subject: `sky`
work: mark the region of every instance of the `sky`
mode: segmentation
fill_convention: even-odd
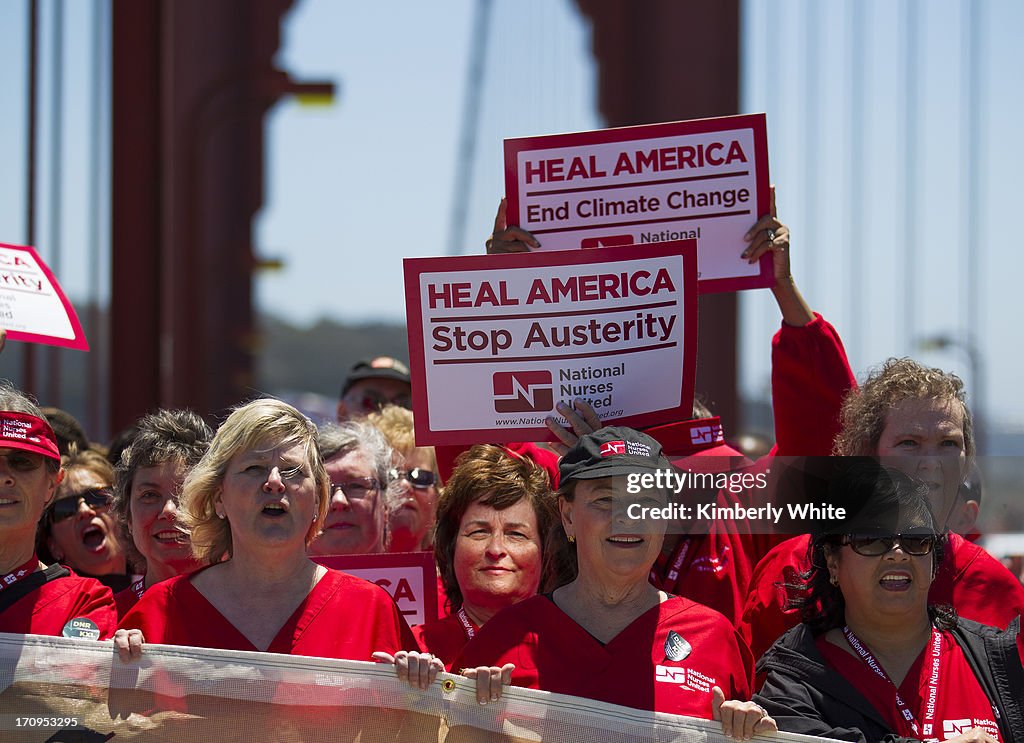
[[[767,112],[772,179],[778,184],[780,215],[793,227],[794,274],[812,305],[837,325],[858,375],[888,357],[907,355],[963,376],[974,406],[987,420],[1020,429],[1024,416],[1024,397],[1017,382],[1024,303],[1017,274],[1016,221],[1024,154],[1015,144],[1024,110],[1020,78],[1022,51],[1013,31],[1024,21],[1024,5],[1010,1],[805,2],[745,2],[743,107]],[[776,321],[767,296],[744,296],[744,356],[753,359]],[[945,334],[961,343],[970,339],[977,347],[983,385],[979,391],[962,348],[925,352],[921,340]],[[968,86],[965,41],[972,22],[976,31],[977,83]],[[976,217],[972,225],[967,212],[970,163],[977,172]],[[754,364],[744,364],[744,386],[749,390],[768,379]],[[917,55],[907,54],[916,36]]]
[[[1024,293],[1019,289],[1017,208],[1024,157],[1014,138],[1024,116],[1019,71],[1023,66],[1016,30],[1024,27],[1024,5],[1013,0],[827,0],[748,0],[743,3],[741,112],[767,112],[771,178],[777,184],[780,216],[792,229],[794,274],[810,303],[839,328],[858,375],[890,356],[908,355],[963,375],[973,396],[978,389],[963,350],[922,351],[920,341],[939,334],[976,343],[982,366],[981,406],[991,422],[1024,430],[1024,401],[1014,371],[1020,365]],[[333,80],[340,90],[331,108],[310,108],[286,99],[267,118],[266,205],[256,221],[256,252],[284,260],[284,269],[259,276],[255,289],[260,308],[307,325],[322,317],[348,322],[404,321],[401,258],[482,252],[503,187],[501,144],[504,138],[597,128],[603,124],[595,108],[595,70],[587,24],[570,0],[494,0],[488,33],[476,153],[466,205],[465,240],[452,245],[451,217],[475,2],[447,0],[437,3],[298,0],[285,22],[278,65],[300,80]],[[88,295],[89,193],[100,192],[99,209],[105,209],[106,170],[92,171],[89,158],[89,102],[110,92],[92,81],[90,24],[93,7],[109,14],[108,2],[67,2],[61,230],[49,229],[49,163],[51,16],[55,0],[41,1],[43,45],[39,249],[46,258],[57,241],[64,257],[58,276],[74,300]],[[24,242],[24,0],[0,1],[0,175],[0,242]],[[769,339],[779,320],[768,291],[742,295],[741,382],[747,396],[764,395],[769,379]],[[978,28],[977,85],[965,85],[965,30]],[[976,219],[967,217],[969,168],[976,168]],[[915,37],[919,54],[907,61]]]
[[[294,319],[311,322],[324,313],[349,321],[385,319],[403,322],[405,316],[401,258],[481,252],[503,190],[502,138],[601,127],[594,100],[594,71],[585,29],[570,2],[544,0],[494,1],[488,37],[476,159],[467,206],[469,218],[462,246],[449,245],[457,152],[460,139],[475,2],[413,3],[343,3],[303,0],[286,23],[280,64],[298,79],[333,79],[341,90],[335,105],[325,111],[284,104],[269,116],[268,206],[258,223],[259,241],[268,251],[291,245],[287,271],[261,279],[258,298],[268,308],[276,305],[275,297],[289,296],[286,312]],[[336,289],[296,296],[299,285],[318,272]],[[358,268],[360,281],[345,278]],[[401,8],[401,21],[395,22],[395,8]],[[321,145],[312,157],[309,143]]]

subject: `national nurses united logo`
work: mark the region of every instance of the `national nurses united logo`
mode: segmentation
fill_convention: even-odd
[[[953,738],[958,737],[967,733],[975,726],[973,720],[968,718],[963,719],[943,720],[943,731],[944,739],[949,740]]]
[[[626,455],[626,443],[621,440],[616,441],[610,441],[601,445],[600,454],[603,457],[622,455]]]
[[[516,372],[494,372],[492,379],[494,398],[494,411],[500,413],[539,412],[550,412],[554,406],[553,382],[551,371],[520,371]]]
[[[691,443],[695,445],[704,445],[714,443],[724,443],[724,437],[723,430],[720,424],[706,425],[695,426],[690,430]]]
[[[650,446],[641,442],[617,440],[604,443],[600,448],[600,455],[603,457],[626,455],[651,458],[652,454]]]

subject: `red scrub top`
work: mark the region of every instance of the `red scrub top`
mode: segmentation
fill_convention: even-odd
[[[957,534],[950,533],[943,562],[929,591],[929,605],[950,604],[961,617],[1004,629],[1014,617],[1024,613],[1024,586],[1003,565],[981,548]],[[810,539],[808,535],[802,535],[788,540],[772,549],[754,570],[740,628],[756,657],[760,657],[783,633],[800,622],[799,611],[783,609],[793,590],[778,584],[799,582],[799,573],[808,571],[807,551]]]
[[[327,574],[320,580],[281,628],[265,652],[365,661],[371,661],[374,650],[393,654],[399,650],[415,649],[417,644],[393,600],[383,588],[342,572],[328,569]],[[165,644],[249,651],[260,651],[199,592],[186,576],[178,576],[152,586],[121,620],[120,627],[141,629],[147,642]]]
[[[480,628],[473,623],[461,607],[458,611],[442,619],[436,620],[414,627],[412,630],[422,650],[438,657],[445,665],[446,670],[452,671],[453,663],[468,641],[476,635]]]
[[[719,613],[684,597],[673,597],[642,614],[607,644],[602,644],[566,614],[548,596],[538,595],[505,609],[488,621],[455,661],[454,668],[515,664],[512,685],[578,696],[635,708],[711,719],[712,687],[720,686],[728,699],[749,699],[753,657],[727,618]],[[673,632],[672,650],[667,644]]]
[[[76,575],[64,566],[54,565],[44,571],[48,580],[19,599],[0,613],[0,632],[61,636],[64,627],[71,619],[82,618],[91,620],[99,631],[99,639],[109,639],[117,627],[117,614],[111,590],[94,579]]]
[[[909,670],[898,688],[870,668],[865,661],[826,640],[824,636],[817,638],[816,643],[827,665],[839,673],[857,689],[885,719],[891,728],[902,736],[924,740],[943,740],[957,736],[979,726],[997,740],[1002,742],[992,705],[970,667],[960,647],[950,633],[942,633],[937,656],[933,656],[931,640]],[[910,722],[900,712],[896,701],[897,691],[908,712],[919,726],[919,730],[913,730]],[[934,712],[927,706],[935,686]]]

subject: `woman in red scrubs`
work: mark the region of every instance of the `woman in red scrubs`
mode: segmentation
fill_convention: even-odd
[[[319,453],[316,427],[296,409],[275,399],[259,399],[237,408],[218,430],[206,454],[185,479],[181,500],[182,521],[191,532],[193,552],[204,569],[151,586],[122,620],[121,627],[141,629],[147,642],[369,661],[374,650],[396,651],[417,646],[391,597],[377,585],[313,563],[305,551],[321,527],[329,502],[328,477]]]
[[[142,418],[130,446],[123,451],[116,472],[115,496],[111,509],[117,521],[133,562],[142,567],[143,576],[115,595],[119,616],[123,616],[141,597],[146,590],[157,583],[200,567],[192,554],[190,536],[178,518],[179,496],[186,473],[202,458],[214,433],[198,414],[188,410],[160,410]]]
[[[35,547],[38,522],[64,476],[55,435],[36,405],[18,390],[4,382],[0,384],[0,632],[107,639],[113,635],[116,624],[116,614],[111,590],[94,579],[78,576],[60,564],[47,566],[38,559]]]
[[[419,626],[413,630],[424,649],[440,658],[448,670],[461,649],[499,611],[536,594],[544,577],[544,536],[557,524],[558,517],[548,473],[529,457],[496,445],[476,445],[463,455],[445,487],[438,504],[435,554],[441,579],[452,610],[451,615]]]
[[[125,548],[111,509],[113,495],[114,469],[103,453],[92,449],[79,450],[72,444],[68,452],[61,457],[64,477],[39,527],[37,535],[37,550],[44,562],[58,562],[74,570],[79,574],[94,577],[115,592],[125,589],[131,582]]]
[[[552,537],[577,567],[574,577],[556,590],[519,602],[491,619],[466,646],[455,663],[477,678],[478,701],[484,702],[500,697],[501,683],[568,694],[636,708],[722,721],[726,734],[742,737],[775,729],[774,723],[757,704],[735,700],[749,699],[752,657],[730,622],[718,612],[683,597],[669,595],[650,584],[647,577],[662,547],[666,522],[636,509],[666,507],[667,491],[638,487],[635,477],[671,469],[658,444],[653,438],[627,427],[607,427],[581,437],[560,461],[559,510],[562,524]]]
[[[937,530],[928,501],[929,485],[869,459],[855,459],[835,476],[828,490],[833,503],[867,503],[851,518],[825,529],[814,541],[803,604],[804,623],[789,631],[770,648],[757,666],[768,678],[754,699],[766,708],[784,731],[870,743],[900,738],[986,743],[1024,741],[1024,719],[1019,701],[1024,672],[1016,646],[1019,618],[1005,631],[957,618],[950,608],[929,608],[928,595],[936,568],[941,562],[945,539]]]

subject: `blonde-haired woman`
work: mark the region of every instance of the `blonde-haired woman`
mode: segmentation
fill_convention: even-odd
[[[384,590],[366,581],[316,565],[307,557],[306,548],[320,530],[328,507],[328,477],[318,450],[316,427],[296,409],[275,399],[259,399],[237,408],[218,430],[207,453],[185,480],[181,501],[182,521],[190,528],[194,555],[207,567],[188,576],[179,576],[153,586],[121,621],[121,628],[140,628],[147,642],[361,660],[367,660],[383,644],[396,650],[416,646],[393,601]]]

